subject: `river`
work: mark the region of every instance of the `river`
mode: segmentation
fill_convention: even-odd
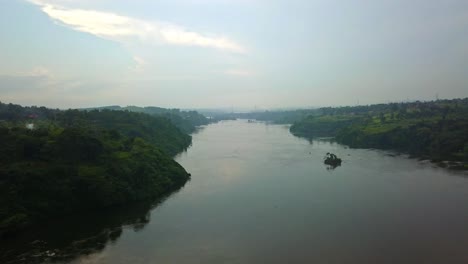
[[[57,261],[61,263],[214,263],[316,263],[320,264],[367,263],[468,263],[468,174],[438,168],[430,164],[385,151],[353,149],[324,140],[310,141],[292,136],[285,125],[271,125],[238,120],[220,122],[203,128],[193,135],[193,146],[175,158],[192,174],[192,179],[179,191],[157,205],[141,205],[116,212],[85,216],[73,223],[54,224],[15,242],[10,251],[21,247],[25,254],[47,250],[48,258],[41,258],[41,262]],[[323,155],[330,151],[343,159],[343,165],[329,170],[323,163]]]

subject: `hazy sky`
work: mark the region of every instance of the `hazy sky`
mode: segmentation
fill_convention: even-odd
[[[31,105],[45,105],[51,107],[82,107],[102,105],[149,105],[187,108],[232,106],[254,108],[326,106],[331,105],[350,105],[419,99],[450,98],[468,96],[468,0],[199,0],[0,0],[0,101]]]

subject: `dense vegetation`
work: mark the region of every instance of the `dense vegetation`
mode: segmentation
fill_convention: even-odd
[[[189,174],[170,157],[190,145],[191,138],[173,125],[165,118],[130,112],[105,110],[83,111],[72,110],[62,111],[0,103],[0,189],[0,235],[23,227],[49,217],[72,213],[77,211],[101,208],[146,199],[159,197],[182,186],[189,178]]]
[[[101,110],[105,109],[110,110],[115,110],[135,112],[144,113],[161,117],[164,117],[168,119],[176,126],[181,130],[186,133],[190,133],[194,132],[197,126],[206,125],[210,123],[210,119],[199,113],[195,111],[182,111],[178,109],[169,109],[157,107],[145,107],[129,106],[125,107],[115,106],[104,107],[96,108],[94,109]],[[90,110],[95,110],[93,109],[87,109]]]
[[[311,115],[296,123],[291,126],[291,132],[296,135],[307,137],[317,137],[330,136],[335,137],[338,142],[357,148],[369,148],[392,149],[408,153],[418,157],[430,159],[434,161],[451,161],[464,162],[466,168],[468,161],[468,98],[466,99],[442,100],[430,102],[397,103],[350,107],[330,108],[321,108],[321,115]]]
[[[93,254],[100,252],[107,246],[118,240],[125,230],[131,228],[136,231],[144,229],[150,221],[150,210],[164,200],[164,199],[153,201],[144,201],[132,204],[129,206],[121,206],[103,209],[96,212],[82,213],[48,220],[46,225],[41,225],[40,228],[33,228],[29,229],[25,232],[17,233],[14,238],[6,239],[0,239],[0,258],[3,264],[44,263],[66,263],[71,262],[80,256]]]

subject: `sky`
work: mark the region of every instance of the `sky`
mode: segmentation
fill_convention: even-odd
[[[212,108],[227,107],[260,109],[349,105],[468,97],[468,0],[198,0],[0,0],[0,102],[67,108],[113,105],[128,105],[188,108]]]

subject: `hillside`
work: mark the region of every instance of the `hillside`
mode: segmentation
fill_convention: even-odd
[[[47,218],[84,210],[92,210],[142,200],[158,198],[182,186],[189,178],[189,174],[170,157],[190,146],[191,137],[183,133],[165,118],[138,113],[105,110],[83,111],[72,110],[64,111],[14,105],[0,104],[0,141],[2,145],[0,152],[0,235],[17,230]]]
[[[321,108],[321,115],[309,116],[293,124],[290,129],[293,134],[308,138],[328,136],[334,137],[338,142],[356,148],[373,148],[398,150],[421,158],[430,159],[436,162],[446,161],[461,162],[466,165],[457,165],[461,168],[466,167],[468,163],[468,99],[456,99],[452,100],[441,100],[430,102],[399,103],[364,106],[335,108]]]
[[[144,113],[155,116],[164,117],[168,119],[176,126],[181,130],[186,133],[190,133],[194,132],[197,126],[206,125],[210,123],[210,120],[203,115],[195,111],[182,111],[178,109],[169,109],[149,106],[149,107],[128,106],[124,107],[116,106],[105,106],[107,107],[102,107],[86,109],[84,110],[114,110],[134,112],[140,113]]]

